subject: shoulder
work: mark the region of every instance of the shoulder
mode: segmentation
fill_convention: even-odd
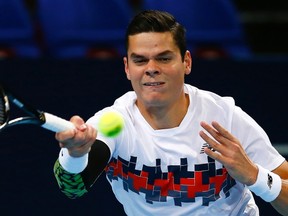
[[[118,112],[123,115],[124,119],[128,119],[129,118],[129,114],[131,111],[136,100],[136,95],[134,91],[129,91],[115,100],[113,104],[110,106],[105,107],[102,109],[97,111],[93,116],[88,119],[87,123],[94,125],[94,126],[97,125],[101,115],[105,112],[111,111],[115,111]]]
[[[114,106],[130,106],[134,104],[136,100],[137,97],[135,92],[133,91],[129,91],[118,98],[116,99],[113,105]]]
[[[185,84],[185,92],[188,93],[189,93],[192,103],[193,101],[202,104],[209,105],[209,106],[213,105],[221,107],[234,108],[235,106],[235,101],[233,97],[229,96],[222,96],[214,92],[201,89],[198,88],[194,86],[187,84]]]

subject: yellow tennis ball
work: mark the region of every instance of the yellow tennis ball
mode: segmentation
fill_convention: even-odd
[[[99,120],[98,127],[99,132],[108,137],[115,137],[119,135],[122,130],[124,126],[124,120],[121,114],[117,112],[111,111],[107,112],[105,112],[100,118]]]

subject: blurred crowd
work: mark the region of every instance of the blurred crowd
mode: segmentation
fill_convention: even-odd
[[[249,58],[252,54],[244,31],[240,21],[238,12],[232,1],[228,0],[136,0],[108,0],[110,1],[101,0],[0,0],[0,58],[40,58],[44,57],[61,58],[113,58],[125,55],[125,45],[124,40],[126,27],[132,16],[141,10],[150,9],[155,9],[164,10],[173,14],[180,23],[184,25],[187,31],[187,47],[191,52],[193,56],[204,58]]]

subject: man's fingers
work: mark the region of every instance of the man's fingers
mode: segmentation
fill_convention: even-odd
[[[204,140],[208,143],[214,144],[214,143],[216,144],[215,140],[221,143],[223,142],[223,138],[224,138],[221,134],[210,125],[205,122],[201,122],[200,125],[215,139],[210,138],[206,133],[202,131],[202,133],[200,134],[202,138],[206,138]]]
[[[75,115],[76,116],[71,117],[70,121],[77,126],[79,126],[85,124],[84,120],[79,116]]]
[[[231,142],[237,142],[237,139],[227,130],[218,123],[219,122],[213,121],[210,126],[209,124],[205,122],[201,122],[200,124],[214,139],[218,142],[223,145],[228,144]]]
[[[209,148],[207,149],[213,149],[215,151],[219,151],[219,149],[220,145],[213,139],[209,136],[203,131],[199,131],[201,132],[199,134],[204,141],[209,144]]]
[[[66,130],[59,133],[56,133],[55,136],[56,140],[60,141],[58,142],[63,142],[74,138],[76,134],[76,129],[68,129],[70,130]]]
[[[215,120],[214,122],[213,120],[212,125],[221,135],[222,136],[231,141],[235,141],[235,138],[230,132],[217,122]]]

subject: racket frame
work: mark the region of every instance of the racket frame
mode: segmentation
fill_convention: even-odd
[[[4,89],[0,84],[1,98],[2,96],[1,101],[3,99],[5,106],[3,112],[4,110],[4,119],[5,119],[3,123],[0,127],[0,131],[4,129],[5,128],[16,125],[25,124],[32,124],[40,126],[51,131],[58,132],[70,129],[74,129],[76,127],[71,122],[63,119],[51,114],[39,110],[31,107],[31,106],[25,103],[9,91],[4,91]],[[19,108],[29,115],[30,116],[20,117],[16,118],[12,120],[10,120],[10,105],[9,103],[10,101]]]

